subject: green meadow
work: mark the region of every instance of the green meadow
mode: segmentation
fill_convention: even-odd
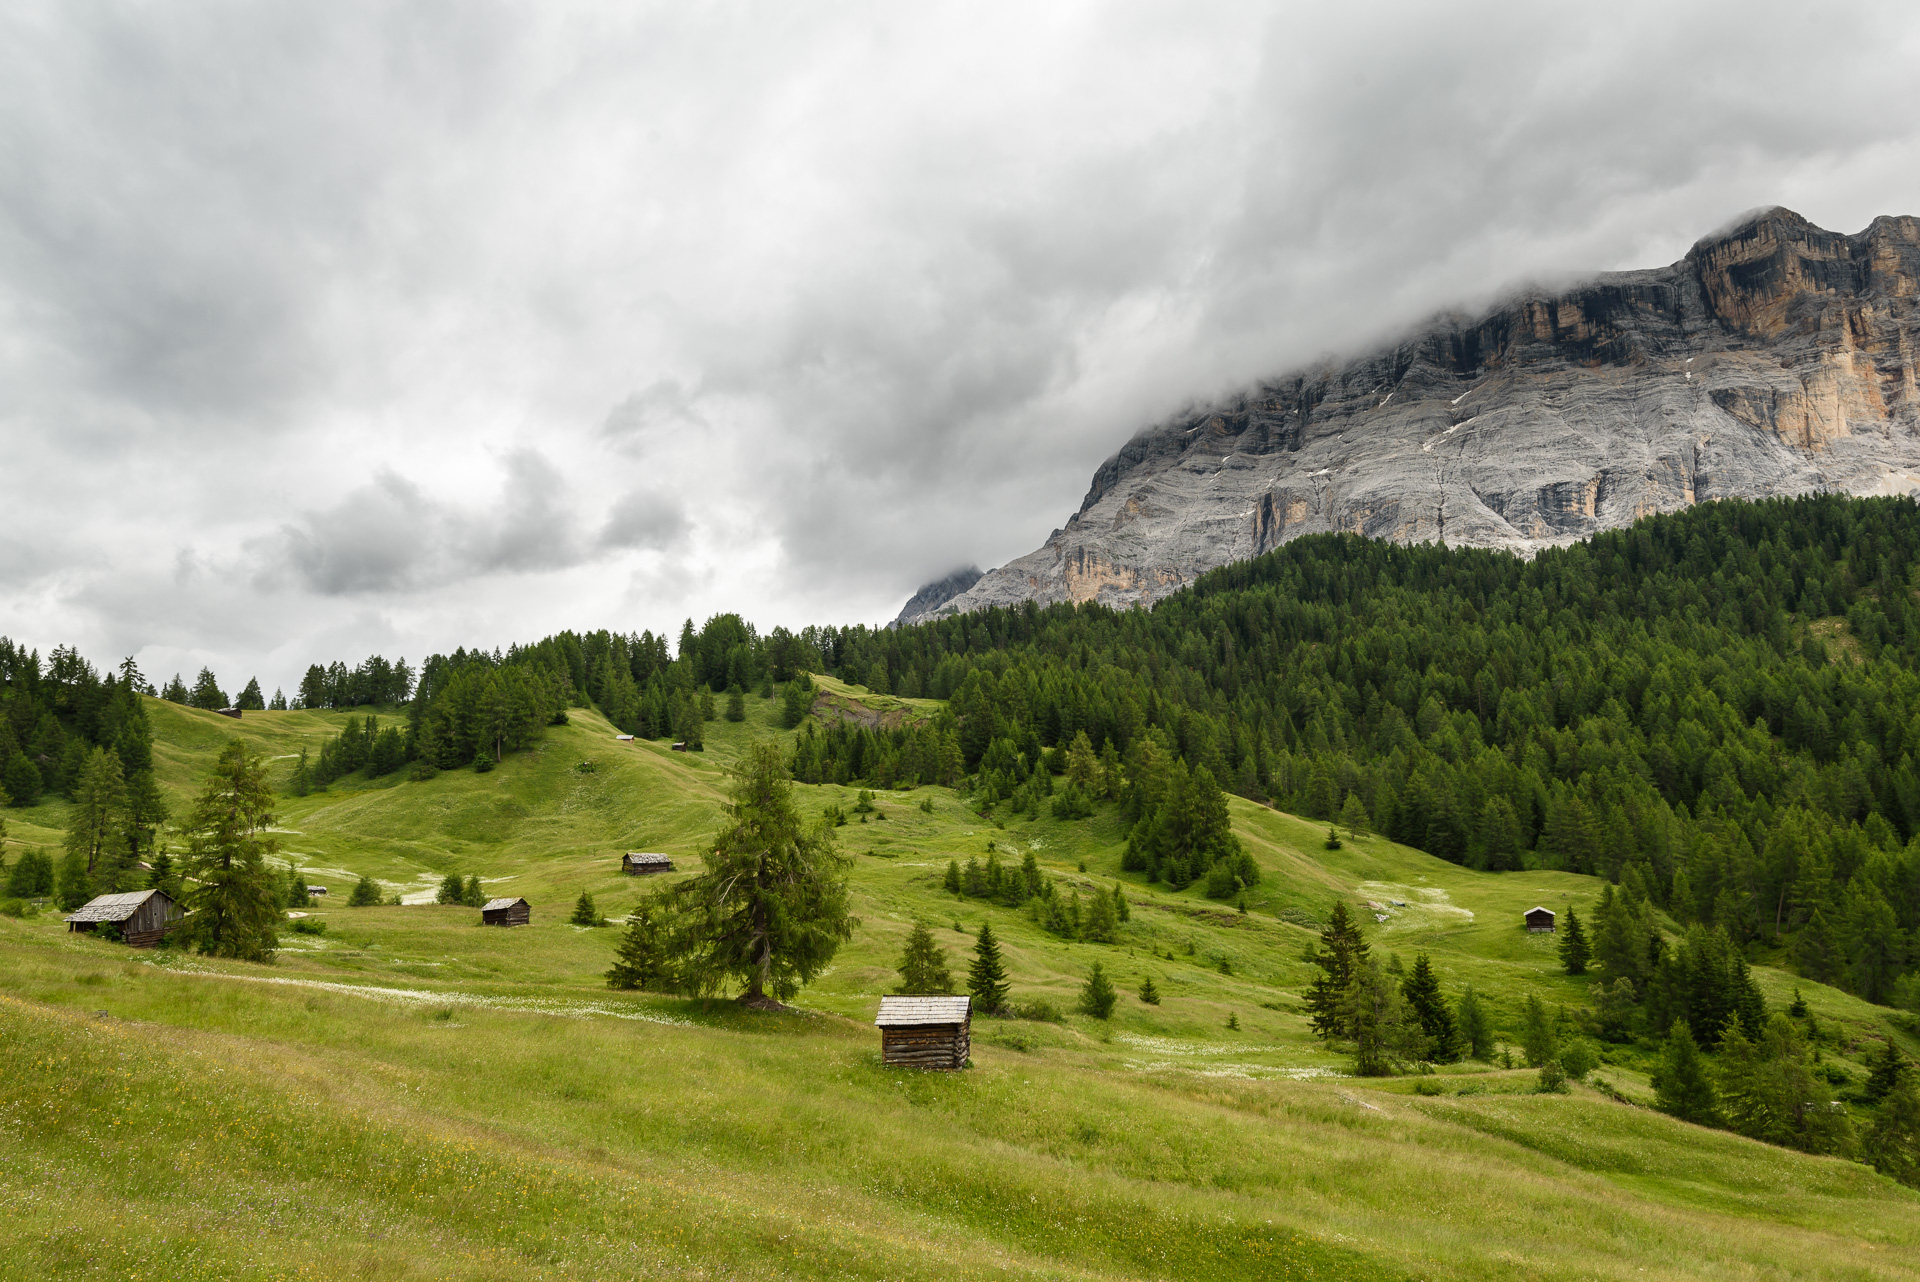
[[[583,890],[615,921],[666,879],[621,876],[623,851],[661,851],[692,868],[720,824],[729,764],[752,739],[779,735],[776,703],[749,697],[745,723],[709,722],[704,754],[630,742],[587,709],[493,771],[346,780],[279,808],[281,853],[331,892],[310,914],[322,934],[285,932],[273,966],[221,962],[67,935],[57,913],[0,921],[0,1272],[19,1278],[592,1278],[647,1277],[1835,1279],[1920,1277],[1920,1195],[1848,1161],[1807,1156],[1677,1122],[1651,1110],[1647,1052],[1624,1046],[1569,1095],[1534,1094],[1534,1072],[1472,1063],[1421,1076],[1363,1080],[1311,1037],[1301,1005],[1315,923],[1344,899],[1380,956],[1430,955],[1451,997],[1473,983],[1511,1043],[1527,995],[1576,1009],[1594,980],[1562,975],[1550,940],[1520,928],[1526,907],[1590,908],[1600,883],[1561,872],[1477,873],[1370,836],[1325,850],[1326,827],[1232,798],[1233,826],[1264,871],[1244,910],[1120,873],[1124,826],[1110,805],[1083,821],[985,821],[946,788],[881,793],[876,816],[840,827],[862,926],[789,1014],[605,988],[618,930],[567,924]],[[872,1018],[914,921],[932,925],[958,977],[983,918],[1003,940],[1017,1002],[1051,1002],[1059,1020],[976,1019],[971,1070],[950,1076],[882,1069]],[[1060,940],[1019,911],[954,897],[941,887],[949,859],[986,858],[990,845],[1008,862],[1030,853],[1068,891],[1124,885],[1132,911],[1113,946]],[[239,721],[150,700],[158,771],[178,814],[223,743],[237,735],[270,758],[279,780],[346,721],[344,712],[249,713]],[[1878,1007],[1761,964],[1754,973],[1771,1004],[1802,994],[1829,1035],[1823,1062],[1859,1082],[1869,1032],[1920,1050]],[[430,902],[449,872],[532,902],[531,928],[484,929],[475,910]],[[60,842],[63,802],[8,813],[7,853]],[[1122,994],[1111,1022],[1072,1012],[1079,985],[1098,959]],[[931,709],[818,678],[830,705]],[[345,894],[362,874],[409,903],[349,910]],[[802,809],[853,808],[854,790],[800,785]],[[1149,976],[1164,998],[1150,1007],[1134,995]]]

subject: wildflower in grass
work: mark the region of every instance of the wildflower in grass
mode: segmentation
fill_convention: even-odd
[[[893,991],[905,995],[947,994],[953,992],[954,982],[948,966],[946,950],[940,948],[924,923],[916,922],[907,940],[898,969],[902,981]]]
[[[1095,961],[1080,994],[1079,1008],[1082,1012],[1098,1019],[1105,1020],[1110,1018],[1116,1001],[1116,993],[1100,962]]]

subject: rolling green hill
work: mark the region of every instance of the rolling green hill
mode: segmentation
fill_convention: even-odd
[[[843,826],[861,929],[787,1016],[605,988],[616,932],[565,924],[583,889],[616,919],[659,883],[618,874],[623,850],[660,850],[691,867],[720,823],[726,766],[754,736],[777,736],[777,702],[749,697],[746,723],[709,722],[704,755],[615,740],[615,727],[586,709],[492,771],[345,780],[279,809],[283,853],[332,892],[268,968],[128,949],[63,932],[56,914],[0,921],[0,1191],[11,1211],[0,1241],[12,1277],[737,1277],[1859,1278],[1920,1276],[1920,1195],[1849,1161],[1808,1156],[1674,1121],[1648,1109],[1647,1052],[1626,1046],[1569,1095],[1534,1094],[1535,1073],[1471,1063],[1411,1078],[1360,1079],[1311,1036],[1300,1006],[1312,928],[1339,899],[1360,911],[1377,956],[1430,954],[1450,996],[1472,981],[1511,1044],[1526,996],[1577,1009],[1595,980],[1561,974],[1549,941],[1519,929],[1522,909],[1592,904],[1599,879],[1559,872],[1480,873],[1371,836],[1325,851],[1325,827],[1234,797],[1232,826],[1263,870],[1245,911],[1120,871],[1126,825],[1109,805],[1087,820],[985,821],[948,788],[880,793],[880,819]],[[976,1020],[973,1070],[951,1077],[882,1070],[870,1020],[913,921],[933,924],[958,973],[983,915],[1005,942],[1017,1000],[1069,1010],[1091,963],[1101,959],[1122,991],[1115,1019]],[[1085,894],[1122,882],[1133,909],[1116,945],[1070,942],[1044,932],[1024,912],[951,896],[940,885],[949,860],[985,856],[989,843]],[[157,774],[179,811],[223,742],[242,736],[285,771],[345,722],[337,712],[250,713],[239,721],[149,700]],[[1823,1030],[1823,1064],[1859,1082],[1872,1035],[1915,1045],[1877,1006],[1760,966],[1755,979],[1775,1006],[1800,988]],[[483,930],[473,909],[434,905],[346,909],[343,894],[359,874],[421,901],[452,871],[535,905],[531,929]],[[9,813],[9,850],[58,842],[64,802]],[[819,677],[832,700],[933,710]],[[799,785],[803,808],[852,807],[852,788]],[[1148,975],[1165,997],[1156,1008],[1133,996]]]

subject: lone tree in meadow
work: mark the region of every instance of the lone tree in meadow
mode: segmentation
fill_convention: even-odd
[[[1435,1063],[1452,1063],[1460,1058],[1459,1033],[1454,1015],[1441,991],[1437,977],[1426,953],[1418,954],[1413,969],[1402,982],[1402,994],[1427,1040],[1427,1057]]]
[[[755,743],[736,767],[727,813],[731,823],[717,835],[704,872],[678,885],[672,893],[688,924],[687,984],[708,993],[730,978],[744,982],[743,1004],[767,1009],[792,996],[827,964],[859,923],[850,913],[846,874],[849,861],[837,851],[830,828],[804,826],[795,805],[783,752],[774,742]]]
[[[970,968],[968,985],[975,1009],[985,1014],[997,1014],[1005,1009],[1010,990],[1001,953],[988,921],[983,921],[975,946],[975,956]]]
[[[198,883],[184,898],[189,914],[180,927],[182,940],[206,954],[259,962],[270,961],[277,947],[276,927],[282,920],[285,884],[265,861],[277,848],[277,841],[265,833],[274,821],[272,790],[267,781],[264,761],[241,741],[233,740],[224,748],[185,822],[189,846],[183,869],[186,878]]]
[[[570,918],[570,924],[589,927],[598,926],[601,920],[597,907],[590,892],[583,891],[577,901]]]
[[[1104,1021],[1111,1017],[1116,1000],[1115,990],[1101,963],[1096,960],[1082,988],[1079,1000],[1079,1009],[1084,1013]]]
[[[901,981],[894,991],[902,995],[923,995],[946,994],[953,992],[954,983],[948,964],[946,952],[938,946],[925,924],[916,922],[907,940],[898,969]]]

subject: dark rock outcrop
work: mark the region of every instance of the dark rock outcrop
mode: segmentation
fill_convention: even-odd
[[[1218,565],[1259,554],[1306,532],[1351,531],[1404,542],[1433,540],[1532,551],[1707,499],[1837,491],[1878,494],[1920,491],[1920,386],[1916,382],[1916,317],[1920,317],[1920,219],[1881,217],[1856,236],[1833,234],[1775,207],[1701,242],[1671,267],[1606,275],[1559,292],[1525,291],[1481,316],[1442,315],[1398,343],[1345,363],[1301,370],[1138,435],[1098,469],[1080,510],[1040,548],[932,605],[908,604],[900,623],[1017,600],[1148,602]]]
[[[976,566],[967,566],[920,588],[906,604],[892,626],[899,626],[933,614],[942,606],[974,587],[983,576],[983,572]]]

